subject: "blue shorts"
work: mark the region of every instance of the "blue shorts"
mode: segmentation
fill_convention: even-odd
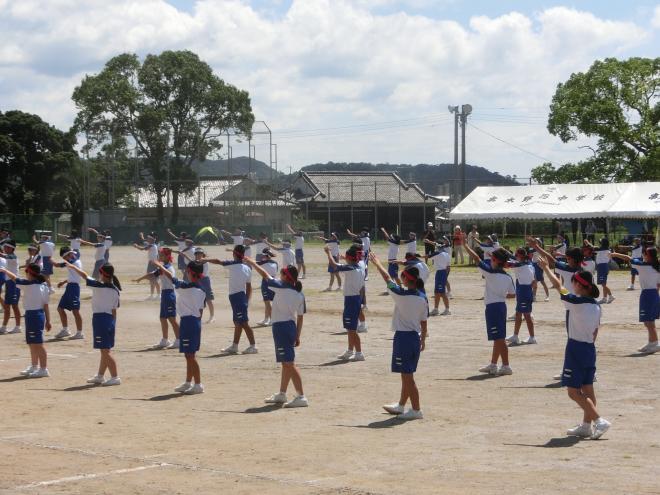
[[[68,282],[66,286],[65,290],[58,304],[58,308],[71,311],[80,309],[80,285],[77,283]]]
[[[115,321],[112,316],[112,314],[106,313],[94,313],[92,318],[93,336],[93,349],[112,349],[115,344]]]
[[[200,288],[205,292],[207,301],[213,301],[214,299],[214,294],[211,285],[211,279],[207,276],[203,276],[199,281]]]
[[[20,290],[14,281],[8,278],[5,283],[5,296],[4,301],[5,305],[17,305],[20,300]]]
[[[544,281],[544,272],[543,270],[538,263],[533,263],[535,281],[542,282]]]
[[[295,249],[295,259],[297,264],[303,264],[304,262],[304,254],[303,249]]]
[[[329,264],[328,265],[327,273],[332,273],[336,272],[336,268],[333,265]],[[339,263],[339,257],[337,256],[332,256],[332,257],[336,263]]]
[[[233,316],[233,321],[237,323],[242,323],[248,321],[248,300],[247,296],[245,292],[237,292],[239,293],[229,294],[229,300],[232,308]]]
[[[42,257],[43,268],[41,272],[44,275],[52,275],[53,273],[53,265],[52,260],[50,256],[46,256]]]
[[[391,372],[398,373],[411,374],[416,372],[421,352],[421,339],[419,334],[414,331],[396,331],[394,335],[391,365]]]
[[[498,302],[496,303],[491,303],[486,305],[485,310],[485,314],[488,340],[492,341],[506,338],[506,328],[507,308],[505,302]]]
[[[399,268],[397,263],[388,262],[388,273],[390,277],[395,278],[393,279],[398,278],[398,270]]]
[[[630,271],[631,275],[639,275],[639,273],[637,269],[633,267]]]
[[[262,297],[264,301],[273,301],[275,293],[271,290],[268,287],[266,280],[262,280],[261,285],[261,291]]]
[[[25,328],[26,344],[41,344],[44,342],[43,338],[44,334],[45,318],[45,313],[43,309],[37,310],[27,310],[24,315],[25,321]]]
[[[582,342],[571,339],[566,343],[564,364],[561,382],[563,386],[580,389],[584,385],[593,385],[596,369],[596,349],[593,343]]]
[[[191,354],[199,351],[201,343],[201,317],[190,316],[182,316],[180,320],[179,345],[179,352],[182,353]]]
[[[597,284],[601,285],[603,284],[607,284],[607,282],[609,271],[609,263],[600,263],[596,265],[597,279]]]
[[[344,296],[343,325],[343,327],[349,331],[357,331],[358,320],[361,309],[362,299],[362,295],[356,295],[352,296]]]
[[[656,289],[643,289],[640,294],[639,305],[639,321],[642,322],[654,321],[660,318],[660,297]]]
[[[165,318],[176,317],[176,295],[174,289],[164,289],[161,291],[160,304],[160,311],[159,318]]]
[[[364,250],[363,255],[364,262],[365,264],[365,268],[367,268],[369,263],[369,255],[370,251],[368,250]]]
[[[273,323],[272,330],[275,348],[276,358],[276,362],[280,363],[285,362],[293,362],[295,359],[295,347],[297,332],[296,323],[290,320],[289,321],[277,322]]]
[[[446,294],[446,285],[448,277],[448,274],[447,270],[436,270],[435,275],[435,285],[434,292],[437,294]]]
[[[0,275],[0,291],[4,285],[6,281],[6,277],[4,272],[1,272]]]
[[[516,283],[516,312],[521,313],[532,313],[533,294],[533,290],[531,285],[527,285],[521,284]]]
[[[101,260],[96,260],[94,266],[92,276],[92,278],[97,279],[98,279],[100,275],[100,271],[101,267],[105,264],[105,260],[103,259],[99,259]]]

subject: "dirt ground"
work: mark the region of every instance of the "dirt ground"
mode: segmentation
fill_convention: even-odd
[[[52,341],[48,343],[50,379],[22,379],[16,375],[29,362],[23,335],[0,335],[0,493],[101,494],[267,493],[272,494],[459,494],[526,493],[637,494],[660,493],[656,464],[660,451],[660,431],[658,427],[660,355],[640,356],[634,351],[646,342],[646,332],[637,321],[638,291],[624,291],[630,278],[623,271],[610,276],[617,301],[605,307],[598,345],[598,410],[613,423],[611,429],[599,442],[565,437],[565,430],[581,421],[580,412],[551,378],[561,370],[565,340],[564,313],[555,292],[548,303],[538,302],[534,308],[539,345],[511,348],[512,376],[491,378],[479,375],[477,369],[488,362],[490,353],[483,320],[482,282],[474,268],[453,268],[450,278],[453,287],[452,316],[430,319],[430,336],[417,373],[425,420],[406,422],[390,418],[380,406],[398,400],[399,377],[390,371],[392,305],[375,270],[368,281],[368,334],[362,334],[366,362],[339,364],[334,357],[347,347],[341,324],[342,294],[319,292],[328,285],[321,247],[309,247],[306,252],[310,271],[304,283],[308,307],[298,359],[310,408],[290,410],[264,406],[263,399],[278,389],[279,379],[270,328],[256,329],[259,355],[222,357],[218,351],[230,342],[232,329],[223,268],[211,267],[216,297],[216,322],[204,326],[200,361],[206,394],[186,397],[172,392],[184,377],[185,361],[176,350],[148,350],[160,337],[157,302],[145,302],[149,285],[128,282],[145,269],[145,254],[128,247],[114,247],[110,256],[125,287],[118,316],[116,353],[123,385],[107,388],[87,386],[84,381],[95,373],[99,354],[91,348],[90,291],[83,289],[84,341]],[[263,303],[255,296],[250,308],[253,322],[263,318]],[[84,268],[91,268],[92,250],[83,251]],[[221,247],[210,247],[210,256],[228,256]],[[54,312],[52,335],[59,330],[59,319]],[[62,289],[50,300],[54,311]]]

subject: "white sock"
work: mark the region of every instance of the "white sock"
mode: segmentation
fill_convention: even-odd
[[[591,426],[591,423],[589,422],[583,422],[582,425],[583,427],[587,427]],[[598,423],[599,420],[598,419],[594,422]]]

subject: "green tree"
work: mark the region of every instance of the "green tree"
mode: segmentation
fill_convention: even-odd
[[[49,124],[36,115],[14,110],[4,113],[0,112],[0,176],[3,180],[0,184],[0,204],[5,211],[18,214],[31,214],[49,211],[68,211],[71,204],[79,194],[79,186],[72,178],[78,163],[78,156],[74,148],[76,140],[74,132],[64,132]]]
[[[581,136],[598,139],[593,157],[575,164],[569,163],[556,168],[548,162],[532,170],[532,177],[539,182],[595,182],[660,180],[660,59],[634,58],[623,61],[609,58],[602,61],[596,61],[587,72],[572,74],[567,82],[559,84],[551,104],[548,125],[549,132],[567,143]]]
[[[222,147],[219,136],[229,128],[250,137],[254,119],[248,93],[226,83],[212,72],[211,67],[189,51],[166,51],[158,55],[148,55],[142,64],[135,54],[122,54],[111,59],[99,74],[85,77],[81,84],[74,90],[73,99],[79,111],[76,120],[76,129],[87,134],[91,146],[105,144],[111,136],[123,135],[136,144],[138,156],[144,164],[141,168],[143,175],[156,195],[159,221],[164,222],[163,198],[169,185],[172,198],[171,223],[177,223],[179,213],[178,199],[180,194],[194,189],[196,176],[191,166],[194,160],[202,161]]]

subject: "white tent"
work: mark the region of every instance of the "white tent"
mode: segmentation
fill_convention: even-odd
[[[642,182],[638,183],[576,184],[567,184],[478,187],[473,191],[451,211],[450,216],[453,220],[506,219],[534,220],[553,219],[607,218],[660,218],[660,182]]]

